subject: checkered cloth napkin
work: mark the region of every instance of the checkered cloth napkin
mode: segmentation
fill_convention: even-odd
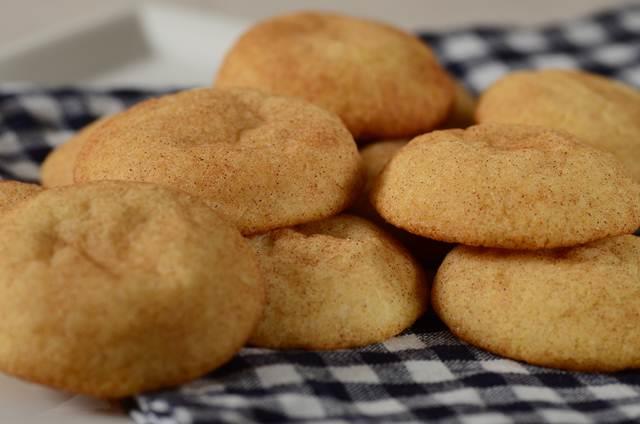
[[[131,417],[140,424],[263,422],[321,423],[426,422],[478,424],[525,423],[640,423],[640,371],[609,374],[576,373],[531,366],[495,356],[456,340],[433,315],[427,314],[407,332],[386,342],[359,349],[326,352],[278,351],[246,348],[224,367],[198,380],[178,388],[138,396],[125,402]],[[422,36],[435,48],[444,64],[474,91],[479,91],[508,71],[521,68],[576,67],[614,77],[640,87],[640,4],[598,14],[589,18],[535,29],[474,28]],[[160,93],[136,90],[103,91],[71,89],[40,90],[26,87],[9,89],[0,87],[0,177],[36,181],[39,165],[52,146],[62,142],[76,130],[98,117],[118,111],[142,99]]]

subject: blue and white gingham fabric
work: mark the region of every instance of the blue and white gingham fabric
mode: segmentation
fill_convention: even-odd
[[[228,364],[213,373],[182,387],[141,395],[124,402],[130,415],[139,424],[210,423],[323,423],[434,422],[457,424],[548,423],[640,423],[640,371],[605,374],[576,373],[531,366],[495,356],[456,340],[430,312],[405,333],[386,342],[359,349],[327,352],[279,351],[245,348]],[[632,5],[579,20],[535,29],[473,28],[422,36],[435,48],[444,64],[470,88],[478,92],[512,69],[556,67],[580,68],[606,75],[640,87],[640,5]],[[142,99],[162,93],[138,90],[20,89],[0,88],[0,177],[37,181],[39,164],[52,147],[62,142],[75,131],[98,117],[116,112]]]

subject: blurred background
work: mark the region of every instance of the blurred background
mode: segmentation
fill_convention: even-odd
[[[515,25],[530,26],[583,16],[603,9],[640,1],[618,0],[394,0],[341,1],[337,0],[272,0],[268,1],[246,0],[160,0],[154,1],[112,0],[0,0],[0,83],[6,84],[24,82],[43,84],[83,84],[109,86],[177,86],[209,84],[222,57],[233,41],[248,25],[260,18],[297,9],[313,9],[332,10],[384,20],[410,30],[436,31],[474,25]]]
[[[582,15],[599,9],[631,2],[620,0],[455,0],[355,0],[350,1],[332,0],[179,0],[158,0],[166,3],[194,7],[204,11],[253,20],[290,10],[309,8],[342,11],[359,15],[384,19],[409,29],[438,29],[469,24],[488,23],[533,24]],[[71,24],[76,20],[110,12],[130,5],[136,0],[0,0],[1,7],[0,20],[0,46],[27,36],[34,32],[62,24]]]

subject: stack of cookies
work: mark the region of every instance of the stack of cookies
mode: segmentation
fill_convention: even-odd
[[[496,83],[482,95],[475,114],[479,125],[465,132],[436,136],[431,146],[418,142],[413,149],[429,149],[441,158],[447,157],[453,170],[444,177],[457,188],[458,206],[435,188],[423,193],[438,198],[428,212],[419,214],[424,220],[433,217],[434,210],[451,209],[458,222],[440,220],[436,225],[419,225],[417,218],[403,217],[420,232],[468,245],[455,248],[440,268],[432,290],[434,308],[453,333],[462,339],[500,355],[545,366],[584,371],[612,371],[640,367],[640,239],[631,235],[640,223],[640,93],[634,89],[595,75],[574,71],[550,70],[512,73]],[[376,198],[384,215],[396,221],[398,211],[389,202],[395,179],[407,175],[400,162],[391,165],[381,180]],[[433,186],[444,182],[441,177],[430,176]],[[423,166],[443,166],[433,158]],[[404,160],[412,160],[408,148]]]
[[[582,370],[611,370],[640,366],[639,294],[640,239],[630,235],[640,224],[640,192],[637,184],[614,157],[583,144],[570,134],[544,127],[512,124],[482,124],[463,130],[437,131],[414,139],[394,156],[379,177],[372,191],[372,201],[379,213],[391,223],[412,233],[461,245],[449,253],[437,273],[432,292],[434,310],[456,335],[471,343],[502,355],[536,364]]]
[[[411,326],[427,310],[431,277],[447,255],[436,276],[432,294],[435,310],[460,338],[497,353],[535,363],[579,369],[616,369],[640,365],[638,282],[638,244],[630,234],[640,225],[640,187],[608,149],[622,157],[635,153],[637,128],[617,127],[637,115],[639,93],[607,81],[587,87],[612,120],[597,126],[591,112],[583,119],[601,132],[584,142],[557,125],[586,112],[567,103],[555,121],[543,112],[555,103],[531,87],[531,113],[522,112],[522,121],[500,110],[512,89],[500,82],[479,104],[440,66],[431,50],[415,37],[385,24],[326,13],[298,13],[269,19],[248,30],[230,50],[211,88],[200,88],[152,99],[90,125],[49,156],[42,167],[43,187],[13,182],[0,182],[0,303],[5,316],[0,326],[0,371],[74,392],[114,398],[187,382],[224,364],[245,344],[278,349],[340,349],[384,341]],[[474,122],[474,109],[482,124],[463,130]],[[527,122],[530,116],[546,118],[544,122]]]

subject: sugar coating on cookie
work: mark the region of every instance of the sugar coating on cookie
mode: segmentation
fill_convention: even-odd
[[[454,92],[452,80],[438,63],[434,54],[426,44],[410,34],[382,23],[330,13],[310,12],[300,12],[271,18],[259,23],[243,34],[227,54],[216,77],[215,85],[219,87],[251,87],[278,94],[302,97],[337,114],[356,138],[392,138],[411,137],[434,128],[446,118],[453,101]]]
[[[151,182],[175,187],[200,197],[211,207],[237,226],[245,235],[319,219],[338,213],[351,203],[359,191],[362,180],[359,154],[351,135],[336,116],[302,100],[268,95],[252,90],[241,89],[225,90],[207,88],[187,91],[146,101],[112,118],[92,134],[80,151],[75,170],[75,180],[79,182],[98,180],[127,180]]]
[[[409,142],[406,140],[391,140],[375,142],[364,147],[360,150],[366,178],[365,188],[357,200],[347,212],[367,219],[379,226],[399,241],[404,247],[408,249],[429,274],[433,274],[450,249],[452,245],[412,234],[388,223],[381,217],[371,203],[369,197],[370,191],[379,175],[386,165],[397,152]]]
[[[42,191],[42,187],[38,185],[10,180],[2,180],[0,183],[0,215],[12,209],[22,202],[30,198],[36,194]]]
[[[640,366],[640,238],[627,235],[602,240],[578,247],[532,252],[459,246],[448,255],[437,274],[432,291],[432,302],[434,309],[455,335],[472,344],[500,355],[538,365],[583,371],[615,371]]]
[[[388,162],[398,151],[408,143],[408,140],[385,140],[372,143],[362,148],[360,151],[365,178],[364,189],[358,198],[354,203],[351,210],[356,215],[375,220],[379,218],[379,216],[369,201],[369,193],[375,180]]]
[[[624,164],[635,179],[640,181],[640,91],[624,84],[590,73],[571,70],[542,70],[511,73],[494,84],[482,95],[476,112],[477,122],[497,122],[541,125],[564,130],[573,134],[589,145],[612,153]]]
[[[267,300],[264,316],[250,340],[256,346],[275,348],[333,349],[356,347],[383,341],[405,330],[425,311],[428,301],[427,283],[421,270],[401,246],[373,224],[361,218],[347,215],[339,215],[328,219],[291,228],[275,230],[266,234],[252,237],[250,241],[256,252],[266,282]]]
[[[74,183],[74,170],[77,157],[82,146],[87,138],[102,125],[106,122],[108,118],[102,118],[88,125],[64,143],[51,151],[42,164],[40,174],[42,184],[46,187],[53,187],[70,185]]]
[[[99,182],[45,190],[6,214],[0,222],[0,307],[4,313],[0,325],[0,371],[68,391],[106,398],[117,398],[187,382],[227,362],[244,344],[255,326],[264,306],[264,288],[253,251],[238,231],[199,200],[185,193],[150,184],[125,182]]]
[[[439,240],[477,246],[530,249],[570,246],[616,235],[632,233],[640,224],[640,188],[612,155],[582,144],[569,133],[533,126],[498,124],[484,124],[461,130],[438,131],[415,138],[396,155],[384,169],[371,193],[372,204],[387,221],[410,232]]]

